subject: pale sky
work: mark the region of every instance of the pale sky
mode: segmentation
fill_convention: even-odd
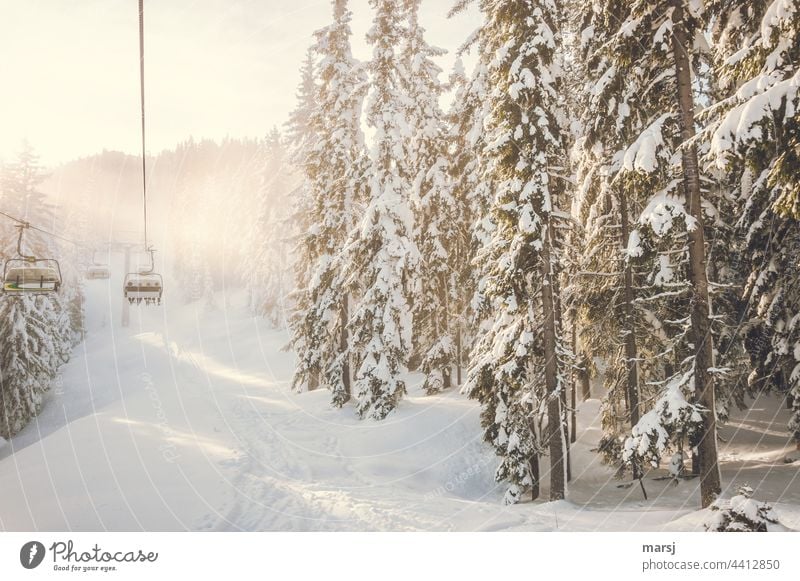
[[[146,66],[148,153],[157,153],[191,136],[218,139],[223,137],[262,136],[273,125],[282,125],[293,107],[299,67],[314,31],[330,22],[331,0],[145,0]],[[18,149],[21,139],[27,138],[49,166],[106,149],[135,153],[140,152],[138,62],[138,0],[0,0],[0,158],[8,158]],[[423,0],[422,20],[429,42],[451,51],[441,62],[447,76],[454,57],[453,52],[479,24],[475,13],[446,19],[452,0]],[[373,17],[366,0],[352,0],[354,55],[365,60],[371,53],[363,38]]]

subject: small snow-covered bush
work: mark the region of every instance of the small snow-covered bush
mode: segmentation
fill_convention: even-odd
[[[786,530],[780,523],[771,505],[765,502],[760,502],[751,498],[753,489],[746,485],[739,488],[739,494],[728,500],[719,499],[710,506],[711,514],[704,524],[706,531],[711,532],[767,532],[779,530]]]

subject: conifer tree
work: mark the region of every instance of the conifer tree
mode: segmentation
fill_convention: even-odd
[[[438,77],[442,72],[432,59],[445,53],[427,44],[419,20],[420,0],[405,0],[408,22],[407,33],[404,42],[403,60],[407,71],[405,91],[409,102],[408,119],[410,133],[406,145],[405,163],[412,186],[411,195],[415,218],[414,238],[421,257],[414,289],[414,342],[421,359],[420,367],[425,375],[423,389],[429,394],[451,386],[453,368],[456,363],[457,348],[455,323],[460,273],[454,266],[459,239],[463,234],[461,227],[466,218],[464,199],[455,199],[449,174],[447,132],[439,102],[444,88]]]
[[[3,338],[0,348],[0,437],[9,438],[23,428],[41,409],[43,397],[59,367],[68,360],[72,345],[72,332],[68,313],[59,294],[7,296],[0,302],[0,334]],[[16,160],[4,168],[0,188],[2,206],[6,212],[31,224],[52,227],[52,211],[38,187],[45,177],[37,156],[31,147],[25,143]],[[40,257],[52,257],[57,255],[53,241],[37,230],[26,227],[22,241],[22,252]],[[0,256],[3,260],[16,257],[19,229],[4,218],[0,243]]]
[[[259,172],[260,184],[256,220],[249,235],[251,254],[246,271],[246,281],[250,307],[254,313],[267,317],[275,328],[282,327],[286,313],[286,299],[289,293],[288,270],[287,228],[289,188],[283,138],[277,129],[272,129],[263,143],[263,166]],[[201,265],[196,274],[200,297],[207,294],[202,288],[207,278]]]
[[[290,334],[290,346],[298,356],[292,383],[293,388],[298,391],[313,391],[319,387],[322,363],[320,346],[323,327],[316,316],[309,287],[311,272],[318,255],[316,237],[305,235],[312,232],[314,201],[312,185],[318,171],[318,159],[313,153],[318,136],[312,121],[317,105],[316,57],[313,44],[308,50],[301,69],[301,79],[296,96],[297,104],[287,124],[290,159],[301,175],[301,182],[292,201],[292,215],[299,228],[294,240],[294,290],[291,295],[292,309],[288,319]]]
[[[795,260],[800,250],[800,188],[797,177],[800,167],[800,6],[796,0],[767,1],[717,0],[709,4],[707,20],[711,22],[717,102],[707,112],[708,126],[704,135],[710,142],[707,158],[713,170],[724,174],[736,203],[734,209],[738,252],[729,252],[734,267],[745,280],[742,296],[745,325],[741,331],[752,366],[749,382],[752,391],[773,390],[788,396],[795,410],[789,428],[800,447],[800,283]]]
[[[634,2],[624,20],[620,20],[612,39],[634,38],[638,49],[632,52],[616,50],[616,58],[631,75],[631,83],[642,100],[653,108],[647,110],[640,129],[634,131],[621,155],[620,179],[637,180],[637,187],[651,191],[650,198],[641,211],[636,226],[630,233],[626,250],[629,257],[658,256],[658,267],[651,271],[652,281],[674,288],[648,296],[644,302],[657,308],[654,319],[665,332],[675,362],[664,363],[663,388],[652,409],[643,415],[624,444],[622,458],[634,464],[639,460],[655,463],[668,447],[687,438],[698,454],[703,506],[709,506],[720,490],[716,448],[715,368],[705,236],[709,199],[702,197],[695,133],[695,97],[692,86],[692,70],[698,70],[700,48],[704,46],[698,5],[687,6],[683,0],[665,0],[661,2]],[[686,272],[685,282],[676,279],[679,272]],[[659,315],[671,311],[680,317]]]
[[[673,364],[682,348],[683,329],[668,325],[675,299],[685,292],[685,283],[675,274],[682,244],[659,225],[654,230],[638,223],[642,211],[658,191],[669,187],[672,150],[665,145],[662,111],[665,106],[664,85],[658,78],[658,68],[647,65],[648,45],[635,35],[620,33],[621,28],[634,20],[631,4],[612,0],[584,5],[578,25],[580,75],[585,83],[580,92],[580,135],[574,151],[578,168],[579,192],[574,211],[584,228],[578,281],[580,338],[585,357],[601,357],[605,362],[605,395],[602,411],[603,438],[599,447],[608,461],[620,462],[624,436],[637,426],[644,410],[641,402],[659,397],[652,385],[668,385],[674,374]],[[641,478],[641,458],[632,455],[630,464],[635,478]],[[638,140],[644,134],[650,141]]]
[[[64,281],[62,285],[62,302],[68,314],[74,343],[79,343],[83,338],[85,330],[84,321],[84,276],[87,269],[94,261],[95,252],[93,246],[98,233],[93,233],[90,224],[90,216],[92,211],[91,198],[95,188],[94,166],[92,164],[86,186],[79,192],[78,197],[71,207],[66,208],[67,215],[63,225],[65,237],[77,242],[61,247],[61,268]]]
[[[296,134],[295,158],[303,173],[302,203],[306,213],[306,231],[300,238],[300,252],[307,269],[298,274],[298,283],[304,283],[298,294],[300,298],[292,318],[292,341],[302,358],[293,379],[296,388],[319,382],[332,392],[332,403],[339,408],[351,398],[351,372],[352,346],[348,325],[353,294],[358,287],[358,280],[346,283],[342,275],[342,249],[356,224],[366,193],[366,155],[360,123],[366,82],[364,66],[352,56],[350,44],[352,15],[345,0],[334,0],[333,5],[333,23],[316,32],[312,52],[320,62],[312,69],[306,69],[306,81],[301,93],[314,96],[307,103],[305,117],[300,117],[299,107],[292,125]]]
[[[484,151],[484,175],[495,187],[490,211],[495,228],[487,245],[478,253],[477,264],[485,278],[484,307],[492,313],[488,328],[473,350],[467,388],[471,397],[481,400],[485,438],[493,444],[502,460],[495,477],[511,483],[505,501],[516,503],[527,489],[537,496],[540,477],[538,459],[547,448],[550,455],[550,499],[564,499],[566,487],[561,391],[567,386],[567,375],[560,357],[566,350],[561,337],[557,277],[559,203],[565,203],[564,161],[568,143],[560,94],[562,83],[560,15],[555,2],[531,0],[500,1],[486,0],[480,4],[487,20],[482,30],[488,89],[488,114],[484,122],[487,132]]]
[[[671,48],[677,87],[678,116],[681,140],[681,160],[683,188],[688,215],[693,223],[688,229],[687,238],[688,243],[691,321],[691,339],[694,351],[693,387],[697,401],[706,411],[702,415],[702,431],[697,444],[700,467],[701,502],[704,507],[710,506],[721,491],[720,475],[717,454],[716,405],[715,383],[713,375],[714,355],[705,241],[705,220],[702,208],[702,197],[697,147],[693,139],[695,135],[695,101],[693,93],[690,55],[702,33],[695,21],[698,15],[691,13],[697,7],[689,5],[683,0],[673,0],[663,9],[672,28]]]
[[[458,202],[461,215],[456,223],[460,230],[451,252],[451,268],[458,269],[457,278],[459,291],[451,308],[455,318],[456,366],[456,379],[460,386],[462,367],[467,364],[467,356],[478,334],[481,319],[487,314],[479,309],[485,280],[473,266],[476,255],[489,241],[494,228],[489,210],[492,193],[492,183],[482,175],[484,142],[483,120],[487,113],[486,63],[479,61],[468,78],[465,72],[460,57],[456,62],[449,84],[453,93],[453,102],[448,115],[448,147],[449,170],[453,198]],[[477,34],[471,45],[464,46],[462,50],[469,50],[477,44],[478,53],[482,52],[479,40],[481,35]]]
[[[368,174],[368,197],[364,214],[345,250],[344,272],[349,281],[356,281],[361,288],[360,299],[351,316],[352,343],[357,350],[359,363],[355,378],[354,391],[359,415],[383,419],[395,408],[406,391],[405,374],[412,347],[412,315],[409,295],[418,261],[418,251],[412,238],[414,229],[410,200],[411,185],[404,163],[404,145],[409,137],[408,113],[409,105],[404,89],[406,81],[399,48],[405,31],[406,11],[402,0],[369,0],[376,14],[367,38],[373,48],[373,56],[369,66],[373,89],[367,104],[367,123],[374,131]]]

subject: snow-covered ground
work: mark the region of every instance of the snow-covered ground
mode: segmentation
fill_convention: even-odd
[[[121,282],[118,271],[111,280],[87,281],[87,336],[57,379],[41,416],[0,450],[0,530],[464,530],[691,530],[702,526],[696,481],[653,480],[665,471],[651,473],[645,481],[650,500],[643,500],[639,486],[624,488],[591,450],[598,440],[597,399],[580,404],[579,440],[573,449],[574,477],[567,502],[529,502],[509,507],[502,505],[503,487],[492,481],[496,458],[480,438],[478,405],[453,391],[429,398],[419,391],[420,377],[410,377],[410,393],[397,412],[381,423],[357,420],[352,409],[331,410],[326,392],[295,394],[288,389],[294,356],[282,351],[287,335],[248,315],[238,293],[217,299],[225,307],[208,313],[200,304],[184,306],[175,289],[163,307],[132,307],[130,328],[121,328]],[[757,499],[773,502],[785,526],[800,530],[800,462],[782,462],[791,449],[785,429],[787,413],[776,399],[764,397],[722,429],[721,461],[727,496],[740,484],[750,483]]]

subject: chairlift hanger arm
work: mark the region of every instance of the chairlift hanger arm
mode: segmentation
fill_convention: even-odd
[[[19,258],[27,262],[31,262],[36,261],[36,257],[34,256],[24,254],[22,250],[22,242],[24,231],[25,229],[30,227],[30,225],[26,223],[22,223],[14,226],[19,229],[17,244],[17,253]]]
[[[154,257],[155,250],[152,246],[145,249],[149,253],[150,261],[150,266],[148,270],[140,271],[142,275],[143,274],[150,274],[154,273],[155,266]]]

